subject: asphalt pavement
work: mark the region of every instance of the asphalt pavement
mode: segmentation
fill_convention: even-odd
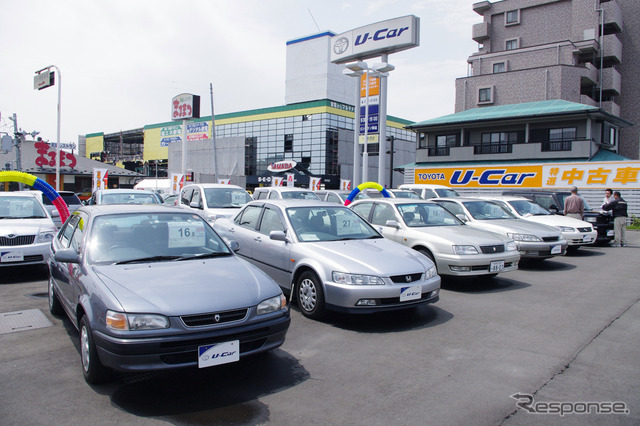
[[[363,316],[332,314],[323,321],[308,320],[293,306],[291,327],[284,346],[266,355],[215,368],[159,374],[117,375],[113,383],[99,386],[87,386],[81,374],[77,332],[66,318],[50,316],[46,302],[46,274],[36,268],[0,270],[0,425],[214,424],[343,425],[518,425],[543,424],[596,425],[640,425],[640,232],[628,232],[630,248],[587,247],[571,255],[522,264],[520,269],[488,280],[444,280],[440,302],[416,310]],[[29,321],[7,328],[7,318],[19,320],[18,312]]]

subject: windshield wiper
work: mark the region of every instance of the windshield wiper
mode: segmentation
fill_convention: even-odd
[[[190,256],[181,257],[175,260],[178,261],[189,260],[193,259],[197,259],[212,258],[222,256],[228,256],[232,254],[229,252],[215,252],[211,253],[203,253]]]
[[[181,256],[152,256],[148,257],[140,258],[116,262],[116,264],[124,264],[142,262],[168,261],[175,260],[181,258]]]

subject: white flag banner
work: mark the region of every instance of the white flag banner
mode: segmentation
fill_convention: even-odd
[[[341,190],[351,190],[351,180],[341,179],[341,181],[340,186]]]
[[[310,184],[309,189],[312,190],[320,190],[321,178],[317,177],[310,177]]]
[[[170,175],[171,191],[172,194],[176,194],[180,192],[184,184],[184,176],[183,174],[175,173],[171,173]]]
[[[231,183],[231,179],[218,179],[218,183],[220,184],[224,184],[229,185]]]
[[[108,189],[108,169],[104,168],[93,168],[93,174],[92,193],[99,189]]]
[[[274,176],[273,178],[272,176],[272,186],[276,186],[274,187],[280,186],[282,185],[284,178],[282,177],[278,177]]]
[[[294,185],[294,183],[295,177],[293,173],[288,173],[286,174],[287,180],[287,187],[293,187]]]

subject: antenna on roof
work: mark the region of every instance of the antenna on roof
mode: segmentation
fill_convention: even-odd
[[[317,28],[318,32],[320,32],[321,31],[314,17],[309,8],[308,7],[308,11],[313,21]]]

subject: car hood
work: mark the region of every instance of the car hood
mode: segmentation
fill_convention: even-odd
[[[470,225],[475,227],[501,233],[504,235],[507,233],[511,233],[532,234],[542,238],[547,237],[561,236],[560,231],[552,227],[538,223],[519,219],[497,219],[495,220],[483,220],[470,222]]]
[[[405,232],[411,234],[414,238],[418,238],[423,234],[423,238],[436,237],[456,245],[467,245],[480,246],[487,245],[504,244],[511,240],[503,234],[499,234],[491,231],[467,226],[435,226],[433,227],[418,227],[408,228]]]
[[[300,255],[331,266],[333,270],[343,272],[358,274],[372,274],[384,276],[402,275],[412,273],[423,272],[433,264],[425,257],[421,256],[416,252],[388,239],[381,238],[377,239],[336,241],[313,242],[299,243]]]
[[[565,216],[557,215],[540,215],[536,216],[524,216],[522,219],[551,226],[564,226],[568,227],[579,228],[592,227],[592,224],[581,220]]]
[[[52,220],[48,218],[42,218],[40,219],[0,219],[0,236],[5,236],[13,234],[16,235],[37,235],[38,233],[47,231],[56,232],[56,228]]]
[[[251,307],[266,299],[278,295],[281,291],[277,284],[256,268],[236,256],[230,256],[210,259],[118,265],[93,266],[93,271],[120,303],[125,312],[156,313],[172,316],[196,314]]]

